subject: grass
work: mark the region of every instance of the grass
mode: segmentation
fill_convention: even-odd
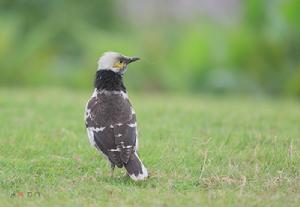
[[[83,114],[85,103],[91,92],[80,92],[57,89],[40,89],[36,90],[16,89],[0,89],[0,206],[166,206],[297,206],[300,202],[300,105],[298,101],[239,97],[179,96],[141,95],[129,95],[137,113],[139,129],[140,156],[148,169],[151,177],[147,181],[137,183],[123,177],[123,170],[117,169],[114,179],[109,177],[109,165],[89,144],[84,127]],[[40,196],[30,196],[26,192],[40,192]],[[23,196],[17,192],[25,192]]]

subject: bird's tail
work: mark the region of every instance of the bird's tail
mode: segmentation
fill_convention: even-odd
[[[133,180],[137,181],[141,180],[145,180],[148,176],[148,174],[147,170],[139,158],[136,152],[135,151],[129,159],[127,163],[127,164],[124,165],[126,169],[128,174]]]

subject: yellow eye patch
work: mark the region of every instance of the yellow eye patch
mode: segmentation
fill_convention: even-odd
[[[124,63],[122,62],[118,62],[114,64],[113,67],[115,68],[122,69],[124,67]]]

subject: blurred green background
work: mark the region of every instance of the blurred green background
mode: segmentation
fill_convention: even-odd
[[[267,1],[255,0],[248,1],[236,0],[191,0],[187,1],[107,0],[74,1],[68,0],[0,0],[0,86],[9,87],[63,87],[79,89],[91,89],[98,57],[105,51],[116,51],[129,55],[138,55],[143,59],[138,63],[131,65],[126,75],[126,83],[130,89],[142,92],[148,91],[184,93],[251,94],[265,94],[277,96],[291,96],[300,97],[300,0],[272,0]]]

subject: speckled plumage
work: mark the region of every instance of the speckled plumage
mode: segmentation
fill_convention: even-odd
[[[124,165],[121,163],[127,163],[130,155],[135,147],[136,141],[136,131],[135,127],[129,127],[130,124],[136,123],[135,114],[132,114],[131,105],[128,99],[123,98],[122,94],[115,94],[112,92],[108,92],[98,91],[96,95],[90,99],[87,105],[87,109],[90,115],[86,117],[86,125],[88,129],[93,131],[94,139],[96,145],[108,158],[111,162],[121,168]],[[129,148],[132,150],[128,150],[120,145],[128,146],[132,146]],[[116,151],[109,153],[111,149],[120,149],[120,151]],[[94,129],[99,129],[105,127],[102,131],[98,131]],[[116,154],[121,156],[113,156]],[[116,136],[120,134],[122,136]],[[115,159],[112,157],[116,157]],[[122,160],[123,162],[119,161]]]
[[[125,167],[129,176],[135,180],[143,180],[148,176],[148,172],[140,160],[137,154],[137,132],[136,115],[128,98],[124,84],[123,85],[122,74],[106,69],[97,71],[94,85],[95,85],[94,93],[86,105],[85,119],[85,123],[91,144],[104,154],[110,162],[113,170],[114,166],[120,167]]]

